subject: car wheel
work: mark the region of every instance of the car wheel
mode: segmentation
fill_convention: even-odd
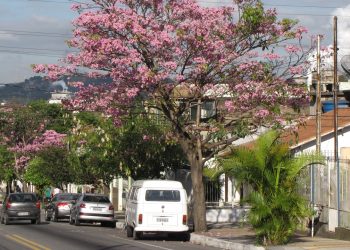
[[[133,235],[133,228],[131,226],[127,225],[126,227],[127,237],[132,237]]]
[[[133,230],[133,238],[134,240],[138,240],[141,239],[142,235],[142,232],[140,232]]]
[[[188,232],[184,232],[186,233],[182,233],[181,236],[181,240],[184,241],[190,241],[190,233]]]
[[[3,217],[3,224],[8,225],[9,223],[9,219],[7,214],[4,214]]]
[[[52,221],[57,222],[58,222],[58,220],[57,215],[55,209],[52,214]]]
[[[114,228],[116,228],[116,222],[110,222],[109,225],[109,227]]]
[[[74,222],[72,218],[72,213],[69,218],[69,224],[72,225],[74,224]]]
[[[77,215],[76,214],[75,221],[74,222],[75,226],[80,226],[80,222]]]
[[[31,222],[31,224],[36,224],[37,219],[36,221],[36,219],[32,219]]]

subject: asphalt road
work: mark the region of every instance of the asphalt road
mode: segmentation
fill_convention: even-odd
[[[127,249],[149,249],[165,250],[208,249],[218,249],[191,244],[188,242],[184,242],[180,239],[173,238],[169,238],[165,235],[158,235],[148,234],[144,239],[136,241],[131,238],[127,238],[125,232],[119,229],[105,228],[98,225],[83,224],[80,226],[69,225],[68,221],[66,222],[44,222],[39,225],[32,225],[28,222],[14,222],[9,225],[0,224],[0,249],[23,250],[21,249],[44,250],[77,250],[81,249],[88,250],[107,250],[118,249],[122,250]]]

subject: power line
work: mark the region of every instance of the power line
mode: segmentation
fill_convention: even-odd
[[[72,4],[73,3],[80,3],[77,1],[70,0],[66,1],[50,0],[18,0],[16,1],[25,2],[35,2],[42,3],[40,2],[45,3],[55,3],[64,4],[68,3]]]
[[[23,30],[5,29],[0,29],[0,34],[10,34],[21,35],[36,36],[55,37],[72,38],[72,34],[71,34],[65,33],[67,34],[61,33],[47,32],[33,31]]]
[[[277,7],[283,7],[302,8],[312,8],[331,9],[341,9],[344,7],[334,6],[329,6],[309,5],[305,5],[281,4],[273,4],[265,3],[262,5],[266,6]],[[25,0],[28,2],[34,2],[53,3],[81,3],[80,1],[76,1],[70,0],[66,1],[48,0]],[[197,0],[197,2],[204,3],[231,4],[231,3],[224,1],[213,1],[201,0]],[[22,0],[18,0],[20,1]]]
[[[33,50],[46,51],[63,52],[78,52],[76,51],[71,51],[59,49],[50,49],[40,48],[36,48],[20,47],[16,47],[10,46],[0,45],[0,48],[16,49]]]
[[[344,9],[344,7],[334,6],[329,6],[309,5],[300,5],[294,4],[296,5],[290,4],[271,4],[265,3],[262,5],[272,7],[280,7],[299,8],[303,8],[332,9]],[[45,0],[26,0],[27,2],[50,3],[58,3],[62,4],[71,3],[69,4],[76,3],[82,3],[82,2],[70,0],[69,1],[65,1]],[[229,5],[233,5],[232,3],[223,1],[215,1],[201,0],[197,0],[198,3],[207,3],[218,4]],[[318,16],[323,16],[322,14],[318,14]],[[308,14],[302,14],[305,15],[310,15]],[[347,16],[342,16],[345,17],[349,17]],[[291,15],[293,14],[289,14],[287,15]]]
[[[0,52],[5,53],[12,54],[29,55],[41,56],[50,57],[55,57],[55,58],[59,57],[60,58],[65,56],[63,55],[55,54],[43,53],[26,51],[4,50],[0,49]]]
[[[333,6],[328,6],[310,5],[305,5],[281,4],[273,4],[263,3],[263,6],[278,7],[283,7],[300,8],[314,8],[331,9],[343,9],[343,7]],[[213,3],[220,4],[233,5],[232,2],[226,1],[213,1],[201,0],[197,0],[197,2],[202,3]]]

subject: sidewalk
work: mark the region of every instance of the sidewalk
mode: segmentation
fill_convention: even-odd
[[[268,247],[264,247],[255,245],[255,235],[253,229],[247,226],[241,227],[237,225],[222,224],[222,225],[209,226],[210,229],[206,232],[198,233],[191,233],[190,241],[195,244],[199,244],[205,246],[217,247],[222,249],[253,250],[261,250],[265,249],[278,250],[316,250],[320,249],[325,250],[336,250],[334,249],[345,250],[350,249],[350,241],[346,241],[327,238],[315,237],[312,238],[309,236],[298,234],[295,235],[288,244],[280,246]]]

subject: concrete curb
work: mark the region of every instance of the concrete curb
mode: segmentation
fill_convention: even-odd
[[[198,244],[205,246],[210,246],[219,248],[224,249],[245,250],[265,250],[265,248],[261,246],[257,246],[249,244],[245,244],[234,242],[232,242],[224,240],[206,236],[200,235],[195,233],[191,233],[190,240],[191,243]]]
[[[125,223],[123,222],[116,222],[116,228],[119,229],[124,229]]]

